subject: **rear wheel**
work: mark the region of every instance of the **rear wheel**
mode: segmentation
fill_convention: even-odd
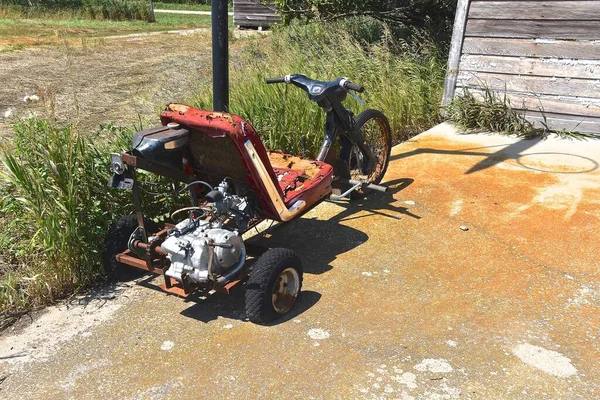
[[[106,275],[110,279],[124,281],[134,279],[140,275],[141,271],[121,263],[116,260],[116,256],[127,249],[129,238],[138,226],[137,215],[127,215],[116,220],[111,226],[105,238],[105,244],[103,256],[103,261]],[[146,230],[149,235],[158,232],[158,225],[147,217],[144,222]]]
[[[287,314],[294,306],[301,291],[303,272],[300,260],[292,250],[281,248],[275,248],[267,251],[258,259],[249,278],[246,288],[245,299],[246,314],[250,321],[257,323],[269,323]]]
[[[357,146],[353,146],[350,156],[349,164],[350,170],[350,179],[372,184],[379,184],[383,178],[387,169],[390,157],[392,140],[390,124],[387,118],[381,111],[369,109],[359,114],[356,120],[356,127],[362,131],[365,141],[366,146],[370,149],[373,154],[375,159],[368,173],[365,175],[361,151]],[[351,192],[351,199],[361,198],[368,193],[369,189],[359,189]]]

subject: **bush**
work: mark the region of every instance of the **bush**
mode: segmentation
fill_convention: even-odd
[[[432,126],[440,120],[439,109],[443,87],[446,60],[431,42],[422,42],[418,48],[392,40],[385,34],[371,45],[371,38],[362,37],[354,31],[349,32],[349,24],[340,21],[326,24],[295,24],[275,32],[271,38],[263,39],[248,47],[237,59],[237,66],[231,69],[230,109],[250,121],[258,131],[267,147],[297,154],[300,150],[301,136],[306,134],[308,154],[315,156],[322,141],[325,115],[319,107],[308,100],[306,93],[295,87],[284,85],[265,85],[265,78],[282,76],[292,73],[302,73],[314,79],[329,80],[346,75],[354,82],[364,85],[366,90],[362,96],[368,107],[382,110],[389,117],[396,142],[402,141]],[[201,108],[212,108],[211,87],[203,87],[196,95],[195,105]],[[357,114],[363,108],[350,96],[345,104]],[[368,33],[373,30],[367,25],[363,25]],[[351,24],[356,30],[358,25]]]
[[[83,8],[88,16],[93,19],[104,19],[121,21],[122,20],[140,20],[152,22],[152,17],[149,8],[149,3],[145,1],[115,0],[83,0]]]
[[[160,0],[161,3],[184,4],[193,5],[199,4],[197,5],[209,5],[211,4],[211,0]],[[233,1],[231,0],[227,1],[230,3]]]

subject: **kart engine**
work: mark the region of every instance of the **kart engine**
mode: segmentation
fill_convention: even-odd
[[[245,247],[241,237],[237,230],[224,229],[222,222],[224,216],[238,220],[238,226],[246,220],[243,216],[248,214],[248,206],[245,198],[227,193],[227,184],[224,180],[217,189],[212,191],[206,196],[210,206],[203,209],[204,213],[210,215],[210,220],[202,219],[191,216],[181,222],[171,229],[161,247],[168,253],[167,257],[170,261],[170,268],[164,273],[182,283],[184,273],[192,282],[203,283],[214,281],[223,283],[235,275],[244,266],[246,255]]]

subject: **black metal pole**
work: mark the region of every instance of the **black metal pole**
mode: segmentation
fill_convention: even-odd
[[[213,95],[213,107],[215,111],[229,111],[229,71],[228,34],[228,0],[212,0],[211,5],[212,35]]]

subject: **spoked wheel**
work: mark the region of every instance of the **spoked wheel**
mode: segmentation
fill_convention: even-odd
[[[389,122],[386,116],[381,111],[370,109],[360,113],[356,119],[356,127],[361,130],[364,136],[366,145],[374,155],[375,160],[369,169],[368,174],[364,172],[365,167],[360,149],[356,145],[352,149],[349,161],[350,175],[350,179],[372,184],[379,184],[383,178],[387,169],[389,162],[391,150],[391,130]],[[351,192],[351,199],[361,198],[368,193],[369,189],[359,189]]]
[[[294,252],[288,249],[276,248],[267,251],[258,259],[251,273],[246,287],[245,302],[246,314],[250,321],[257,323],[269,323],[289,313],[295,305],[300,294],[303,276],[301,262]]]

